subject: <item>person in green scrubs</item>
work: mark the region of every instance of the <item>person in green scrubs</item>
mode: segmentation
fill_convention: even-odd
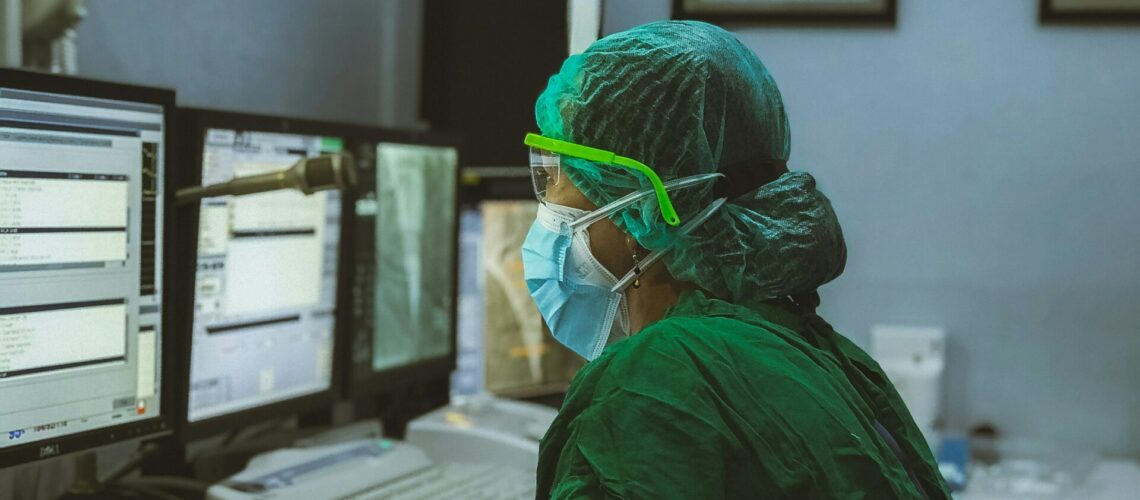
[[[842,274],[847,252],[836,214],[810,174],[787,168],[790,146],[789,124],[777,85],[757,56],[725,30],[700,22],[657,22],[612,35],[567,59],[535,103],[539,133],[526,136],[540,212],[522,247],[526,284],[554,337],[589,361],[574,378],[560,412],[541,443],[537,478],[540,498],[950,498],[930,451],[902,400],[876,362],[817,315],[818,288]]]

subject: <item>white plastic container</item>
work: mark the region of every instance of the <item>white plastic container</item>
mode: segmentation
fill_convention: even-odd
[[[938,419],[941,396],[941,381],[945,365],[945,331],[942,327],[922,326],[876,325],[871,328],[872,355],[895,386],[930,446],[935,450],[938,443],[938,437],[935,426]]]

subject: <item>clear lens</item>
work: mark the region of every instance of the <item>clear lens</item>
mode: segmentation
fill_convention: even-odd
[[[531,176],[537,199],[541,202],[545,202],[548,190],[553,189],[560,178],[560,157],[558,154],[535,148],[531,148],[530,153],[530,158]]]

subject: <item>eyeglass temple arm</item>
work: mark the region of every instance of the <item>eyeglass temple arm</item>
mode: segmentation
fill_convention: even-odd
[[[646,176],[652,185],[664,220],[668,224],[672,226],[676,226],[680,224],[680,219],[658,175],[649,167],[633,159],[615,155],[613,160],[614,164],[635,170]]]

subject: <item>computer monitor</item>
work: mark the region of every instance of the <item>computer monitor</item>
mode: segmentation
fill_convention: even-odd
[[[166,432],[170,428],[168,402],[163,390],[164,352],[169,332],[164,316],[164,179],[169,115],[175,102],[173,91],[46,75],[0,69],[0,467],[56,456],[114,442]]]
[[[389,390],[402,384],[434,376],[446,378],[455,367],[455,341],[458,197],[460,153],[457,140],[447,135],[385,131],[381,139],[356,144],[354,151],[358,160],[358,186],[351,207],[354,274],[351,287],[351,343],[347,352],[350,395],[361,396]]]
[[[187,222],[198,229],[187,246],[195,249],[194,268],[187,281],[192,283],[187,352],[182,436],[186,441],[282,414],[314,410],[332,403],[335,388],[334,361],[338,327],[337,302],[341,246],[342,194],[335,190],[306,195],[296,191],[275,191],[249,195],[208,198],[197,202],[196,218]],[[181,122],[196,152],[189,184],[211,184],[288,168],[299,159],[341,150],[354,127],[316,122],[200,110],[184,110]]]
[[[452,385],[453,394],[464,395],[486,392],[502,397],[530,399],[564,393],[573,377],[585,362],[581,358],[557,342],[549,332],[525,285],[521,255],[521,245],[535,219],[538,205],[531,188],[526,186],[527,199],[469,199],[462,212],[461,223],[459,347],[458,366]],[[511,191],[518,179],[484,178],[483,184],[504,184],[483,191],[506,193]]]

